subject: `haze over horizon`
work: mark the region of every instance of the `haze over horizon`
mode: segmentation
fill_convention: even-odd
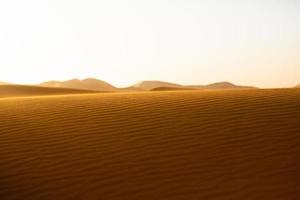
[[[223,81],[228,81],[240,85],[250,85],[264,88],[277,87],[293,87],[300,83],[300,2],[293,0],[269,0],[264,2],[257,0],[231,0],[227,1],[215,0],[184,0],[171,1],[165,0],[142,1],[134,0],[127,1],[115,0],[110,1],[82,0],[30,0],[26,1],[16,0],[0,1],[0,81],[4,81],[22,84],[34,84],[51,80],[57,80],[62,81],[75,78],[86,78],[91,77],[106,81],[118,87],[125,87],[143,80],[159,80],[177,83],[185,85],[196,84],[206,84]]]

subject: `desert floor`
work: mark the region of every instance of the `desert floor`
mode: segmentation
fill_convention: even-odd
[[[178,91],[92,94],[77,94],[53,96],[38,96],[11,98],[0,98],[0,199],[34,200],[99,199],[157,200],[182,199],[187,200],[232,199],[293,200],[300,199],[300,89],[276,89],[270,90],[202,91]]]

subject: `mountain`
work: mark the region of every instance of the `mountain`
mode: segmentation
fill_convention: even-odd
[[[296,86],[294,87],[296,88],[300,88],[300,84]]]
[[[132,87],[137,88],[144,90],[154,90],[152,89],[162,87],[167,88],[181,88],[182,86],[178,84],[166,82],[160,81],[142,81],[138,83],[132,86]]]
[[[65,88],[80,89],[86,90],[101,91],[115,91],[118,89],[112,85],[108,83],[97,79],[90,78],[82,80],[76,79],[75,79],[64,81],[51,81],[45,82],[40,84],[40,86],[51,87]]]

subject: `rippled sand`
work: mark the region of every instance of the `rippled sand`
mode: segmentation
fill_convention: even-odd
[[[264,199],[295,200],[300,198],[300,89],[280,89],[275,90],[211,91],[184,91],[107,94],[91,94],[0,99],[0,199],[30,199],[56,200],[63,199],[115,199],[142,200],[146,199],[157,200],[182,199],[186,200],[213,199]]]

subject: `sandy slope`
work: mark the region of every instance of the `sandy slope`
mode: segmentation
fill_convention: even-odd
[[[146,92],[113,94],[91,94],[70,96],[40,97],[9,99],[0,99],[0,200],[13,199],[126,199],[134,200],[139,199],[185,199],[240,199],[280,199],[295,200],[300,198],[300,159],[300,89],[282,89],[277,90],[211,91],[203,92],[197,91]]]
[[[35,96],[54,95],[59,95],[74,94],[91,93],[95,93],[94,91],[80,90],[76,89],[56,88],[41,87],[35,86],[15,85],[0,85],[0,98],[11,97],[22,97]]]
[[[9,85],[9,83],[1,81],[0,80],[0,85]]]

